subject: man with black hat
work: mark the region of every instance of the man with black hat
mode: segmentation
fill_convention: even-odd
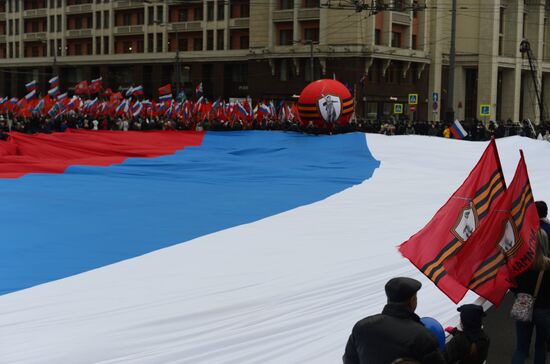
[[[421,283],[413,279],[399,276],[388,281],[385,286],[385,290],[388,301],[381,314],[370,316],[363,319],[356,323],[348,340],[343,358],[344,364],[388,364],[399,358],[413,359],[425,364],[440,364],[445,363],[443,356],[438,350],[438,344],[436,339],[429,330],[422,325],[419,318],[414,312],[417,306],[417,292],[421,287]]]
[[[460,306],[457,310],[460,312],[461,326],[461,331],[457,328],[452,328],[445,330],[452,334],[453,338],[445,345],[444,356],[448,364],[482,364],[486,361],[490,342],[489,338],[483,330],[482,325],[482,320],[485,314],[482,306],[473,304],[468,304]]]

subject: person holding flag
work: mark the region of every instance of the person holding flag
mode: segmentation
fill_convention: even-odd
[[[539,229],[535,255],[532,267],[520,275],[516,279],[517,287],[514,291],[517,293],[526,293],[531,295],[535,298],[532,318],[532,322],[526,322],[516,321],[516,336],[517,342],[516,349],[512,358],[512,364],[523,364],[529,352],[533,330],[536,330],[534,364],[544,364],[546,357],[546,347],[547,341],[550,335],[550,271],[550,259],[544,255],[544,246],[548,244],[548,237],[543,229]]]

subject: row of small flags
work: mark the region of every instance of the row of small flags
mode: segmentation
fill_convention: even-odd
[[[103,92],[103,96],[109,96],[114,92],[110,89],[103,90],[102,77],[89,81],[88,80],[84,80],[76,84],[74,88],[74,93],[77,95],[90,95],[99,94]],[[48,96],[55,97],[60,93],[59,78],[57,75],[48,80],[49,85]],[[172,89],[171,84],[168,84],[159,88],[159,101],[167,101],[172,99]],[[27,92],[27,99],[30,99],[35,96],[38,96],[38,83],[35,79],[25,85]],[[128,87],[125,93],[125,97],[135,97],[144,95],[144,90],[142,85]],[[199,98],[204,95],[203,84],[201,81],[195,89],[196,98]],[[184,91],[181,91],[176,97],[179,101],[187,99]]]
[[[126,98],[120,92],[114,93],[107,99],[101,99],[97,97],[90,99],[82,99],[78,94],[71,97],[66,93],[61,94],[49,93],[44,97],[38,98],[35,89],[31,91],[22,99],[4,97],[0,99],[0,113],[8,112],[20,116],[28,117],[34,114],[47,115],[51,117],[56,117],[71,111],[85,115],[98,116],[149,117],[163,116],[175,119],[180,118],[185,120],[198,119],[206,119],[211,120],[215,118],[223,122],[239,120],[246,122],[266,117],[273,120],[290,121],[297,119],[298,112],[294,103],[280,101],[276,106],[274,101],[266,102],[260,101],[253,106],[248,100],[233,102],[227,102],[219,98],[212,102],[202,96],[196,101],[183,99],[180,101],[169,99],[162,101],[139,100],[131,97],[142,92],[139,88],[133,90],[125,93]],[[51,90],[56,88],[54,79]]]

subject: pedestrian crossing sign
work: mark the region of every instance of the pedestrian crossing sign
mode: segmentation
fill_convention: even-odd
[[[402,114],[403,112],[403,104],[399,104],[397,103],[395,104],[394,105],[394,114]]]
[[[481,106],[480,104],[480,116],[490,116],[490,105],[486,104],[482,104]]]
[[[418,94],[409,94],[408,97],[408,104],[411,105],[417,105],[418,103]]]

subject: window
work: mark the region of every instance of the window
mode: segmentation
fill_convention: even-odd
[[[16,19],[15,22],[15,35],[19,35],[19,19]]]
[[[140,10],[137,14],[137,24],[139,25],[143,25],[144,23],[144,13],[141,11]]]
[[[104,54],[108,54],[110,53],[110,49],[109,45],[110,45],[109,37],[108,36],[104,36],[106,37],[103,37],[103,44]]]
[[[413,34],[412,37],[412,46],[411,44],[412,49],[417,49],[417,35]]]
[[[289,9],[293,9],[293,6],[294,0],[279,0],[279,9],[282,10]]]
[[[123,41],[123,53],[132,53],[133,47],[132,48],[132,43],[129,41]]]
[[[243,18],[248,18],[250,13],[250,9],[249,4],[246,3],[245,5],[244,3],[240,5],[240,17]]]
[[[156,9],[157,16],[155,20],[159,23],[164,23],[164,14],[162,6],[157,6]]]
[[[219,50],[223,50],[224,48],[224,30],[217,30],[217,42],[216,49]]]
[[[318,42],[319,40],[319,28],[307,28],[305,29],[304,30],[304,39],[308,41]]]
[[[381,45],[381,30],[379,29],[375,29],[375,35],[374,44],[377,45]]]
[[[181,8],[179,11],[178,16],[179,22],[184,22],[188,21],[188,12],[187,8]]]
[[[218,2],[218,9],[217,16],[217,20],[224,20],[225,16],[225,6],[223,2]]]
[[[103,28],[105,29],[109,28],[109,24],[110,16],[109,11],[104,11],[103,15]]]
[[[35,33],[39,31],[38,28],[38,23],[37,21],[33,21],[32,23],[31,21],[31,30],[34,34]]]
[[[203,20],[203,10],[202,6],[196,6],[194,9],[194,20]]]
[[[404,7],[404,5],[403,0],[394,0],[394,6],[397,11],[402,11]]]
[[[312,63],[310,59],[309,58],[305,60],[304,68],[304,72],[305,80],[308,81],[312,81],[320,78],[320,66],[316,59],[313,59],[313,70],[312,67]]]
[[[37,46],[33,46],[32,49],[32,57],[38,57],[39,55],[39,47]]]
[[[154,7],[149,6],[147,12],[148,10],[148,25],[153,25],[154,23]]]
[[[148,34],[147,37],[147,44],[148,52],[154,52],[154,39],[153,34]]]
[[[393,47],[400,48],[402,43],[401,42],[401,33],[399,32],[392,32],[392,39],[391,46]]]
[[[320,1],[318,0],[304,0],[303,3],[303,7],[306,8],[316,8],[320,7]]]
[[[57,15],[57,20],[56,24],[57,28],[57,32],[61,32],[62,30],[62,20],[61,15]]]
[[[243,83],[247,82],[248,76],[248,68],[246,64],[233,64],[231,68],[231,81],[234,82]]]
[[[212,1],[208,1],[210,2],[207,2],[207,20],[209,21],[213,21],[214,19],[214,4]]]
[[[502,34],[504,33],[504,8],[502,7],[500,7],[500,11],[499,16],[500,14],[499,21],[499,33]]]
[[[100,29],[101,27],[101,12],[96,12],[95,15],[96,22],[95,29]]]
[[[244,36],[240,36],[240,49],[248,49],[249,47],[249,36],[247,35],[242,35]]]
[[[193,50],[196,51],[202,51],[202,38],[194,38],[193,41]]]
[[[522,33],[522,38],[526,38],[526,33],[527,19],[527,15],[525,12],[523,15]]]
[[[123,24],[121,25],[129,26],[127,25],[131,25],[131,14],[127,13],[124,13],[122,16]]]
[[[279,45],[292,45],[293,38],[293,34],[292,29],[281,29],[279,32]]]
[[[188,49],[188,39],[186,38],[181,38],[183,39],[178,39],[178,47],[179,51],[187,51]]]
[[[50,16],[49,19],[49,31],[50,33],[54,33],[55,28],[55,24],[54,21],[55,17],[54,16]]]
[[[213,35],[213,30],[208,30],[207,33],[207,50],[213,50],[214,46]]]
[[[138,40],[137,43],[137,52],[139,53],[143,53],[144,51],[144,44],[143,40]]]
[[[49,54],[50,56],[54,54],[55,50],[55,45],[54,40],[50,40],[49,42],[50,50],[50,54]]]
[[[74,29],[82,29],[82,20],[83,18],[79,16],[76,17],[72,19],[74,19],[74,23],[75,25]]]
[[[290,63],[285,59],[284,59],[280,61],[279,74],[280,78],[279,76],[280,81],[286,81],[290,80],[291,76],[291,74]]]
[[[157,33],[157,47],[156,51],[158,52],[162,52],[163,44],[163,37],[162,33]]]
[[[95,39],[96,47],[96,54],[101,54],[101,39],[100,37],[96,37]]]
[[[82,44],[78,42],[74,44],[74,55],[81,55],[82,48]]]

